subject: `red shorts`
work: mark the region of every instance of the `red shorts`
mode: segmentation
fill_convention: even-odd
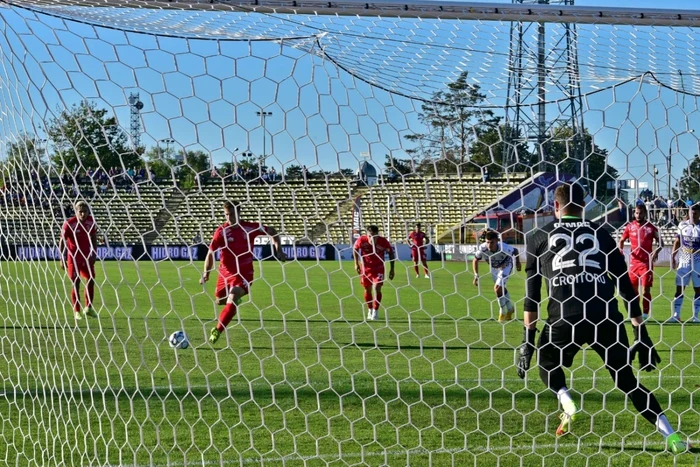
[[[414,248],[411,249],[411,254],[413,262],[416,263],[425,261],[425,253],[424,249]]]
[[[384,269],[371,269],[373,270],[365,269],[360,276],[361,285],[364,287],[370,287],[375,284],[382,284],[384,281]]]
[[[649,268],[649,266],[645,264],[632,264],[630,267],[629,276],[632,283],[634,289],[637,290],[640,284],[645,288],[653,286],[653,270]]]
[[[66,270],[71,280],[71,281],[75,281],[79,276],[87,280],[95,278],[95,272],[94,263],[90,262],[86,260],[74,260],[69,257],[66,266]]]
[[[219,299],[226,298],[234,287],[242,288],[245,292],[245,294],[249,294],[249,288],[253,281],[253,276],[244,277],[243,275],[233,275],[224,277],[221,273],[218,276],[215,294],[216,298]]]

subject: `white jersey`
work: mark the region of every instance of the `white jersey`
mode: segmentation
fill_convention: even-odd
[[[692,266],[696,269],[700,270],[700,224],[694,224],[689,220],[685,220],[679,223],[677,237],[680,241],[680,247],[677,260],[679,268],[687,268]]]
[[[503,242],[499,242],[499,247],[497,251],[493,252],[489,249],[487,243],[483,243],[480,245],[475,253],[475,257],[479,260],[488,261],[492,270],[499,269],[507,269],[512,267],[515,250],[513,247]]]

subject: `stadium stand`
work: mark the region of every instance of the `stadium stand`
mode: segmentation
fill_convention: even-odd
[[[402,181],[371,186],[361,192],[362,214],[362,225],[375,224],[394,241],[404,241],[416,222],[421,222],[427,227],[439,225],[458,226],[496,202],[501,197],[510,192],[527,179],[527,174],[512,174],[507,178],[494,178],[484,182],[479,174],[459,177],[449,176],[426,179],[416,178],[406,178]],[[317,240],[324,240],[336,243],[348,243],[352,228],[352,208],[337,223],[328,225],[327,231],[317,235]]]
[[[195,244],[209,239],[218,225],[223,222],[223,200],[237,200],[242,202],[241,215],[245,220],[258,221],[276,228],[284,235],[292,237],[297,241],[309,240],[313,238],[313,229],[318,225],[339,218],[339,213],[353,196],[353,187],[343,178],[327,178],[323,180],[290,180],[279,184],[235,182],[227,183],[215,181],[186,193],[177,207],[172,211],[172,219],[165,225],[155,244]]]
[[[449,176],[426,179],[405,177],[402,181],[371,185],[342,178],[327,177],[321,180],[290,180],[280,183],[211,180],[206,184],[187,190],[147,181],[141,183],[111,186],[105,191],[92,184],[80,184],[78,196],[71,187],[52,191],[51,199],[42,204],[6,203],[0,214],[0,225],[5,243],[51,245],[56,244],[63,220],[72,215],[71,204],[78,199],[85,199],[90,204],[100,229],[100,242],[112,245],[161,244],[190,245],[208,241],[216,227],[223,221],[222,204],[225,199],[242,201],[242,217],[274,226],[284,235],[302,241],[337,243],[351,243],[354,201],[359,195],[362,205],[362,225],[375,224],[394,241],[403,241],[416,221],[430,227],[439,224],[457,226],[495,202],[527,179],[527,174],[511,174],[508,179],[494,178],[485,182],[477,173],[460,177]]]

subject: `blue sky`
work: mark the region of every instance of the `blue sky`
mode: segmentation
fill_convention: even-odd
[[[13,50],[16,56],[6,55],[0,75],[6,116],[0,127],[3,139],[20,131],[40,133],[38,126],[59,108],[87,98],[113,111],[124,129],[129,129],[128,94],[138,91],[144,104],[142,142],[151,147],[166,138],[176,139],[175,147],[209,151],[216,164],[230,160],[233,148],[263,154],[263,137],[270,164],[279,167],[297,163],[327,170],[357,166],[362,153],[369,153],[376,165],[382,166],[385,154],[405,158],[405,134],[426,132],[416,118],[422,102],[402,96],[428,97],[462,70],[466,70],[488,95],[487,104],[503,107],[507,80],[503,65],[508,53],[508,25],[487,22],[476,24],[407,20],[383,22],[368,18],[292,18],[306,21],[301,25],[284,18],[235,15],[196,15],[168,12],[86,9],[51,10],[80,19],[83,23],[2,8],[0,12],[3,51]],[[677,178],[691,156],[698,153],[699,131],[698,100],[651,84],[640,87],[638,82],[615,86],[630,70],[654,70],[665,83],[678,87],[678,77],[663,71],[675,70],[674,59],[686,68],[687,86],[700,86],[694,78],[696,41],[693,30],[653,31],[639,29],[633,39],[626,28],[579,27],[579,35],[588,48],[578,51],[585,91],[600,90],[584,98],[585,122],[598,144],[611,152],[610,162],[628,178],[638,178],[651,184],[653,168],[657,164],[664,194],[666,155],[672,145],[673,175]],[[119,31],[118,27],[194,37],[201,35],[226,39],[221,41],[176,38]],[[617,7],[657,8],[658,2],[617,0]],[[314,52],[320,44],[337,63],[352,69],[354,77]],[[663,8],[700,9],[693,1],[664,1]],[[242,39],[294,37],[284,43]],[[272,112],[263,129],[257,110]],[[577,6],[596,6],[608,2],[580,0]],[[84,24],[102,19],[112,29]],[[698,133],[685,133],[688,128],[697,128]],[[364,79],[375,82],[379,87],[369,86]]]

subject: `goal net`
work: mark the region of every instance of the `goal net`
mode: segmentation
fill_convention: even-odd
[[[580,414],[568,438],[555,437],[561,406],[532,367],[525,380],[517,377],[514,353],[522,339],[525,272],[514,272],[507,283],[516,316],[503,320],[487,264],[480,262],[480,285],[473,285],[472,260],[485,231],[494,230],[526,260],[525,236],[553,220],[553,190],[562,182],[579,182],[587,192],[586,219],[599,221],[616,239],[638,203],[644,203],[664,242],[655,271],[648,328],[662,359],[657,372],[640,374],[641,381],[658,397],[671,425],[691,441],[698,438],[696,339],[691,295],[681,308],[682,324],[671,323],[676,274],[669,266],[677,225],[700,196],[698,36],[699,12],[580,8],[571,1],[509,4],[270,1],[8,0],[0,2],[0,356],[0,459],[12,466],[367,465],[667,465],[664,437],[631,407],[592,350],[582,349],[565,375]],[[256,276],[231,322],[215,344],[207,342],[221,310],[214,297],[216,270],[207,284],[199,284],[214,230],[224,222],[224,201],[240,201],[240,218],[275,228],[289,261],[275,260],[270,236],[260,236],[250,246]],[[71,295],[74,285],[61,264],[61,232],[80,200],[86,203],[97,226],[94,298]],[[384,282],[378,320],[368,319],[368,304],[353,261],[353,243],[373,224],[396,248],[395,278]],[[409,236],[418,223],[430,242],[424,246],[427,270],[413,262]],[[189,349],[172,349],[167,337],[182,329],[189,338]]]

